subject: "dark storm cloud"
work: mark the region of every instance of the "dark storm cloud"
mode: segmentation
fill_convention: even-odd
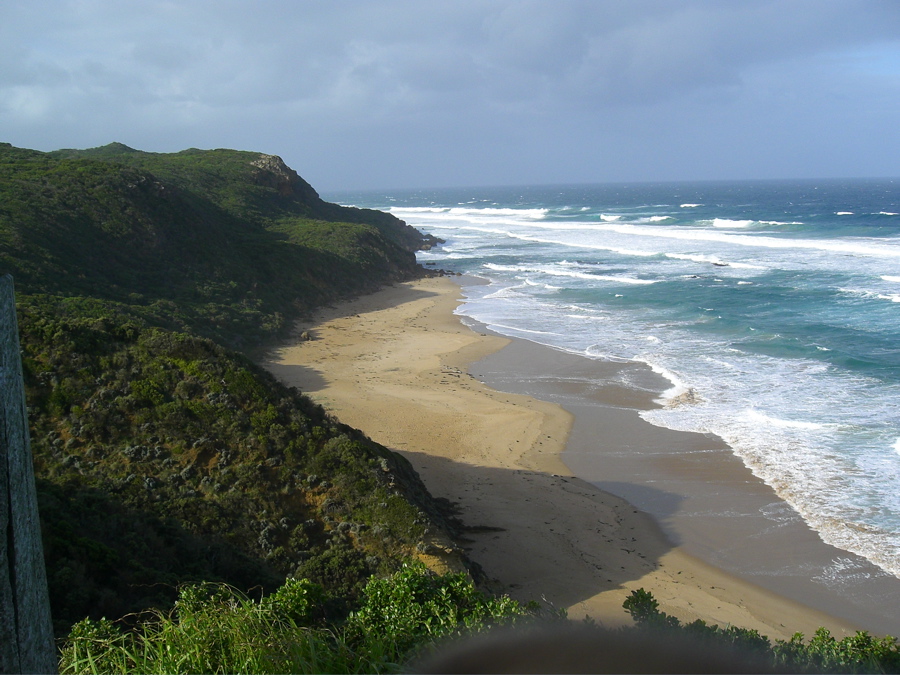
[[[148,150],[170,151],[192,146],[254,149],[281,154],[308,178],[326,187],[736,177],[897,174],[898,140],[892,130],[900,98],[900,5],[894,2],[805,1],[681,2],[472,2],[123,2],[85,1],[8,3],[0,11],[0,139],[39,149],[91,146],[117,140]]]

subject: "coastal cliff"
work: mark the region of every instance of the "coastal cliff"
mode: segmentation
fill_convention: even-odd
[[[429,494],[407,461],[333,418],[298,391],[287,388],[252,363],[248,356],[288,333],[295,319],[321,306],[423,274],[414,253],[430,240],[390,214],[325,203],[310,185],[275,155],[227,150],[146,153],[115,143],[100,148],[43,153],[0,144],[0,270],[15,279],[32,440],[53,615],[58,634],[83,617],[119,616],[173,603],[179,583],[221,580],[242,589],[274,590],[289,575],[301,575],[324,585],[333,612],[353,601],[370,574],[391,572],[413,556],[439,548],[463,564],[450,542],[451,520]]]

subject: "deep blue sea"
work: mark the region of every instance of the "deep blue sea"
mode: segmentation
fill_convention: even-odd
[[[649,422],[674,429],[713,433],[723,438],[752,470],[798,511],[826,542],[861,555],[900,577],[900,179],[639,184],[480,188],[329,194],[330,201],[387,210],[419,229],[447,240],[443,246],[420,254],[420,262],[489,279],[489,284],[468,286],[459,312],[500,332],[598,359],[625,359],[645,362],[672,382],[662,397],[671,405],[642,414]],[[677,403],[687,390],[693,390],[694,403]]]

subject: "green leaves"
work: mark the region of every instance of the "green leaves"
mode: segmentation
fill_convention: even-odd
[[[350,209],[320,201],[314,190],[284,166],[260,167],[258,153],[221,150],[166,154],[146,153],[112,145],[92,150],[43,153],[0,146],[0,265],[15,276],[18,294],[46,293],[62,296],[86,296],[119,302],[133,314],[158,325],[200,333],[244,348],[285,333],[295,317],[325,303],[417,274],[413,252],[423,241],[422,235],[394,217],[380,212]]]
[[[536,616],[536,606],[521,604],[507,597],[495,598],[477,590],[465,574],[437,575],[428,571],[421,563],[410,563],[388,578],[371,577],[365,588],[363,606],[348,619],[348,631],[362,639],[372,636],[392,643],[395,658],[401,659],[409,657],[412,650],[445,638],[473,634],[498,625],[510,625]]]
[[[358,596],[370,572],[395,570],[414,549],[425,526],[440,528],[441,516],[416,475],[401,459],[336,421],[298,392],[288,390],[232,348],[250,351],[284,333],[296,317],[317,307],[418,273],[413,253],[423,236],[391,215],[325,204],[308,184],[275,158],[231,150],[144,153],[116,143],[87,151],[35,152],[0,143],[0,265],[15,276],[36,473],[40,484],[53,612],[59,630],[89,614],[92,618],[171,606],[178,583],[198,580],[223,581],[243,590],[258,585],[269,591],[300,567],[349,601]]]
[[[705,644],[711,647],[733,649],[735,656],[746,657],[750,655],[763,659],[758,663],[769,664],[773,672],[852,672],[857,673],[880,672],[900,672],[900,646],[894,637],[876,638],[863,631],[837,641],[826,628],[819,628],[806,644],[802,633],[797,633],[788,641],[778,640],[774,644],[756,631],[733,626],[721,627],[698,620],[686,625],[658,610],[658,603],[650,593],[641,588],[632,592],[623,604],[639,628],[652,630],[665,640],[694,640],[696,644]]]
[[[182,586],[174,611],[150,613],[129,633],[107,620],[85,620],[76,624],[63,645],[60,673],[182,672],[187,673],[239,672],[244,673],[366,673],[399,672],[409,657],[447,637],[468,635],[533,618],[536,611],[505,597],[495,598],[477,591],[465,575],[435,576],[420,565],[409,565],[390,577],[369,579],[360,610],[343,622],[328,620],[322,609],[328,598],[323,588],[303,578],[290,578],[276,592],[256,601],[222,583]]]
[[[54,616],[60,626],[106,611],[114,616],[171,604],[177,583],[196,580],[225,581],[241,588],[274,588],[287,576],[299,572],[344,597],[343,610],[359,595],[370,573],[396,570],[414,549],[426,527],[441,527],[434,506],[406,461],[328,417],[324,410],[242,357],[204,338],[136,324],[117,324],[115,315],[54,318],[27,305],[21,321],[36,470],[42,486],[40,497]],[[113,551],[119,561],[113,570],[93,554],[97,544]],[[103,516],[91,506],[104,495]],[[50,484],[68,487],[55,492]]]

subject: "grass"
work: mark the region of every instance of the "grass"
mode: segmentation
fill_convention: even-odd
[[[405,662],[449,638],[475,634],[497,625],[508,625],[533,619],[537,611],[507,598],[494,598],[478,591],[464,575],[435,576],[420,565],[409,565],[388,578],[371,578],[359,609],[340,622],[330,622],[321,611],[324,589],[304,579],[291,579],[275,593],[256,601],[227,585],[205,584],[183,587],[173,610],[168,612],[152,611],[131,631],[107,620],[84,620],[74,626],[61,651],[60,673],[392,673],[401,671]]]

